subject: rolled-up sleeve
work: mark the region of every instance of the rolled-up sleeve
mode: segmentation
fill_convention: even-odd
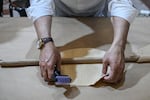
[[[138,10],[135,8],[134,7],[131,1],[129,0],[110,0],[109,4],[108,5],[108,9],[110,13],[110,16],[117,16],[122,18],[126,20],[130,23],[132,22],[137,15],[138,14]]]
[[[53,15],[54,13],[53,7],[52,6],[53,0],[30,0],[30,8],[29,6],[26,10],[27,16],[31,19],[32,19],[33,22],[39,18],[43,16],[49,15]]]

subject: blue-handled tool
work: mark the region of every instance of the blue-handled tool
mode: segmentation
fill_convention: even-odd
[[[52,77],[53,82],[54,81],[56,85],[69,85],[71,81],[71,78],[67,75],[61,75],[60,71],[57,70],[57,67],[55,67],[53,76]]]

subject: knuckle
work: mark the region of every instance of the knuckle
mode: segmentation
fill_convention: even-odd
[[[46,65],[46,63],[44,62],[39,62],[39,64],[41,67],[45,67]]]
[[[49,67],[52,67],[54,65],[51,63],[47,63],[48,68]]]

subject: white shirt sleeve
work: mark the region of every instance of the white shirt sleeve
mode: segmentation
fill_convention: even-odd
[[[129,0],[110,0],[109,4],[108,5],[108,11],[109,11],[111,15],[109,16],[117,16],[123,18],[129,22],[130,23],[133,21],[136,16],[137,16],[138,12],[134,7],[131,1]]]
[[[53,0],[30,0],[30,7],[26,9],[27,16],[34,22],[34,21],[43,16],[49,15],[53,15],[54,13],[54,11],[52,5]]]

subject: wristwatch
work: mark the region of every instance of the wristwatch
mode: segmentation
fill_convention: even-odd
[[[53,39],[51,37],[47,37],[45,38],[40,38],[37,42],[37,47],[38,49],[42,49],[46,43],[51,42],[53,42]]]

